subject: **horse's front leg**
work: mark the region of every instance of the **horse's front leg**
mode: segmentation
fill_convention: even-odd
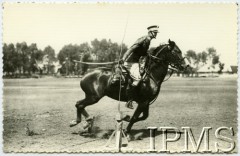
[[[126,129],[126,133],[130,133],[132,127],[135,122],[136,122],[140,115],[143,111],[141,106],[139,105],[138,105],[132,117],[131,118],[129,123]]]
[[[143,113],[141,117],[138,117],[135,121],[135,123],[139,121],[141,121],[147,119],[149,115],[149,105],[145,105],[147,106],[143,107],[143,112],[141,113]]]
[[[130,132],[133,125],[135,123],[139,121],[147,119],[147,118],[149,114],[149,105],[144,105],[146,106],[138,106],[138,107],[135,112],[132,118],[131,119],[129,124],[128,124],[126,132],[129,140],[131,140],[131,137]],[[139,116],[142,112],[142,116],[140,118]]]

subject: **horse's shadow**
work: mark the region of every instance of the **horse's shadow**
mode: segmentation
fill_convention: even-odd
[[[72,134],[77,135],[79,135],[86,138],[95,138],[108,139],[114,131],[115,130],[103,130],[99,128],[101,127],[95,126],[93,127],[92,128],[91,132],[87,131],[89,130],[84,130],[77,132],[72,132]]]
[[[131,140],[141,140],[146,138],[150,138],[150,130],[148,129],[135,129],[131,130],[131,138],[132,136]],[[155,137],[156,137],[163,134],[163,131],[157,130],[155,132]],[[168,130],[166,133],[169,134],[174,134],[179,133],[180,135],[184,132],[177,132]]]
[[[109,130],[103,130],[99,128],[101,127],[94,126],[91,133],[90,133],[87,131],[80,131],[76,133],[71,133],[74,134],[79,135],[88,138],[94,138],[109,139],[111,135],[112,135],[114,131],[113,129]],[[150,130],[146,129],[134,129],[130,131],[132,132],[131,133],[130,138],[132,140],[142,140],[150,137]],[[163,131],[157,130],[156,129],[155,134],[156,137],[163,134]],[[179,133],[180,135],[184,132],[180,132],[170,131],[168,129],[167,134],[174,134]]]

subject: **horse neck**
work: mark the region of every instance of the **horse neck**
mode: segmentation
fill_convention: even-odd
[[[167,63],[163,63],[161,64],[157,64],[151,67],[151,75],[155,81],[159,84],[161,84],[163,81],[167,73],[168,69],[168,65]]]
[[[161,84],[163,82],[168,70],[168,62],[166,62],[166,58],[167,50],[163,49],[160,53],[158,57],[163,59],[161,63],[155,63],[150,67],[151,75],[155,80],[155,82],[156,80],[158,84]]]

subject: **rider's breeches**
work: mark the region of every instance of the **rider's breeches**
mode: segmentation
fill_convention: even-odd
[[[146,58],[147,57],[141,57],[139,60],[139,72],[142,78],[142,76],[143,76],[145,72]]]

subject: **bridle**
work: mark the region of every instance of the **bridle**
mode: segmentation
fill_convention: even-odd
[[[166,64],[170,65],[172,67],[168,69],[172,70],[171,71],[170,76],[165,80],[163,81],[167,81],[172,75],[174,71],[178,71],[179,68],[181,68],[181,63],[184,61],[185,57],[184,58],[180,58],[179,55],[177,55],[174,51],[174,47],[171,48],[169,53],[173,56],[175,56],[171,59],[175,59],[174,60],[170,62],[169,59],[168,61],[165,55],[163,55],[160,57],[157,56],[161,53],[161,52],[167,48],[168,48],[169,44],[165,44],[157,53],[153,55],[154,54],[148,53],[147,65],[145,69],[145,71],[146,75],[151,77],[156,84],[159,85],[155,79],[151,76],[150,71],[150,66],[152,62],[154,62],[161,65]]]
[[[170,49],[171,56],[172,54],[174,59],[174,60],[170,62],[164,57],[157,57],[158,55],[159,54],[169,46],[167,43],[166,45],[162,45],[164,46],[154,55],[153,56],[150,52],[148,55],[151,61],[152,60],[156,62],[161,63],[167,62],[165,63],[167,63],[173,68],[178,69],[179,67],[186,57],[182,58],[178,57],[180,56],[178,55],[174,52],[174,47]],[[173,62],[175,63],[172,63]]]

